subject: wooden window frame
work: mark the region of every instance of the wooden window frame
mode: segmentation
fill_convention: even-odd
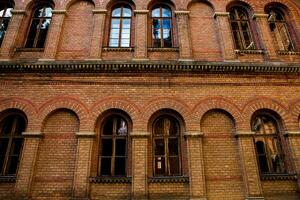
[[[256,49],[256,43],[254,39],[248,13],[245,9],[238,6],[234,6],[236,7],[231,8],[229,12],[230,12],[230,17],[229,19],[231,28],[232,36],[234,43],[236,49],[243,50],[248,50],[248,49],[252,50]],[[242,23],[246,23],[247,25],[247,33],[249,37],[249,41],[251,43],[247,45],[244,36],[242,28]],[[238,27],[238,34],[239,38],[237,42],[236,39],[235,40],[233,27],[232,24],[235,23],[236,23]],[[242,12],[247,18],[248,19],[240,19],[238,13],[238,12]],[[234,15],[235,20],[231,18],[232,12]],[[237,45],[238,42],[241,48],[240,49]],[[251,46],[250,47],[250,48],[247,47]],[[253,43],[252,45],[250,44]]]
[[[52,19],[52,15],[49,17],[45,16],[45,12],[46,8],[51,8],[53,12],[53,6],[50,4],[40,4],[42,5],[38,5],[33,9],[32,14],[30,19],[30,23],[26,39],[25,44],[25,48],[44,48],[46,42],[46,38],[49,30],[49,27],[47,28],[47,33],[44,39],[43,45],[42,46],[38,46],[38,43],[40,39],[41,35],[41,28],[36,28],[36,32],[34,37],[32,45],[29,42],[30,33],[32,29],[33,28],[31,28],[34,21],[38,21],[38,25],[36,26],[40,27],[43,23],[44,20],[49,20],[50,18],[50,22],[49,25],[50,26]],[[43,16],[41,17],[36,17],[34,16],[38,9],[43,9]]]
[[[0,22],[1,26],[4,22],[5,21],[7,21],[7,26],[6,28],[5,26],[4,31],[5,33],[4,33],[2,38],[0,38],[0,46],[1,46],[5,36],[7,29],[7,27],[8,27],[11,16],[9,17],[5,17],[5,16],[8,11],[8,9],[13,9],[13,6],[9,4],[7,4],[1,5],[0,3],[0,10],[4,10],[3,14],[2,15],[1,17],[0,15]]]
[[[27,125],[27,121],[25,116],[24,115],[17,112],[10,112],[4,116],[0,119],[0,140],[4,139],[8,139],[8,143],[6,148],[6,152],[4,157],[2,169],[0,169],[0,176],[16,176],[19,167],[19,163],[23,147],[24,139],[23,135],[22,137],[22,132],[26,130]],[[12,124],[11,131],[7,135],[3,135],[3,126],[6,121],[6,120],[10,120],[7,118],[10,117],[13,116],[14,118]],[[13,146],[12,146],[14,138],[15,139],[22,139],[22,143],[21,145],[19,154],[13,155],[12,154]],[[16,167],[16,170],[14,174],[10,174],[9,171],[9,166],[8,166],[13,156],[17,156],[19,161]],[[17,117],[19,117],[23,118],[24,122],[24,130],[23,130],[19,133],[16,132],[17,122]]]
[[[118,4],[114,6],[113,6],[111,10],[110,17],[110,22],[108,38],[108,47],[111,48],[128,48],[132,47],[132,41],[133,23],[133,12],[132,7],[126,4]],[[120,19],[120,26],[118,42],[118,46],[111,46],[110,43],[112,27],[112,20],[115,19]],[[121,46],[122,37],[123,27],[123,23],[122,23],[124,19],[130,19],[130,26],[129,41],[129,45],[130,46],[126,47]],[[114,10],[118,8],[121,8],[121,15],[120,17],[116,17],[112,15]],[[130,9],[131,13],[131,16],[129,17],[123,16],[123,9],[126,8]]]

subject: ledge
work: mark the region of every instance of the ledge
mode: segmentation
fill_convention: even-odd
[[[93,12],[91,13],[96,14],[106,14],[107,12],[107,10],[103,9],[96,9],[91,11]]]
[[[261,180],[297,180],[297,175],[293,174],[262,174],[261,176]]]
[[[286,132],[284,135],[284,136],[291,137],[300,137],[300,131],[288,131],[290,132]]]
[[[79,137],[83,138],[86,137],[95,137],[96,135],[96,133],[94,132],[84,131],[80,131],[82,132],[76,132],[76,136]]]
[[[55,14],[66,14],[66,10],[53,10],[52,13]]]
[[[204,135],[204,133],[203,132],[195,131],[187,131],[189,132],[185,132],[184,135],[184,136],[188,138],[193,137],[203,137]]]
[[[15,48],[15,52],[43,52],[44,50],[44,48],[32,48],[18,47],[19,48]]]
[[[102,47],[103,51],[110,52],[133,52],[134,50],[135,49],[131,47],[127,48],[128,47],[124,48],[126,47],[122,48],[121,46],[121,48],[109,47],[103,47],[103,49]]]
[[[290,51],[280,50],[276,52],[280,55],[300,55],[300,51]]]
[[[134,131],[130,133],[130,136],[133,137],[137,138],[138,137],[150,137],[151,133],[150,135],[150,132],[145,132],[147,131],[143,132],[145,131]]]
[[[230,15],[230,13],[228,12],[215,12],[213,16],[215,18],[218,16],[222,16],[229,17]]]
[[[148,14],[149,12],[149,10],[134,10],[134,13],[137,14]]]
[[[267,14],[262,14],[264,13],[260,14],[253,14],[252,19],[263,18],[268,18],[269,15]]]
[[[169,176],[165,177],[149,177],[148,179],[148,183],[188,183],[189,181],[189,177],[179,176]]]
[[[179,48],[148,48],[148,51],[151,52],[179,52]]]
[[[106,177],[98,176],[96,177],[90,177],[89,179],[90,183],[109,183],[107,184],[116,183],[131,183],[132,179],[131,177]]]
[[[174,12],[176,16],[177,15],[189,15],[190,11],[185,11],[187,10],[179,11],[180,10]]]
[[[254,50],[250,50],[242,49],[241,50],[237,49],[236,51],[235,49],[235,53],[239,55],[248,54],[263,54],[266,52],[264,50],[260,50],[258,49]]]
[[[0,178],[0,183],[11,183],[16,181],[16,176],[1,175]]]
[[[24,10],[14,10],[14,9],[10,12],[14,15],[19,15],[24,14],[27,12]]]
[[[40,132],[22,132],[22,135],[25,137],[43,137],[43,134]]]
[[[235,133],[235,137],[251,137],[255,135],[255,132],[250,132],[252,131],[248,132],[239,132]]]

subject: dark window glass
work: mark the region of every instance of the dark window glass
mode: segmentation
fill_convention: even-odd
[[[13,8],[9,6],[1,6],[0,9],[0,25],[1,23],[0,28],[0,47],[2,43],[8,26],[10,19],[12,15],[11,11]]]
[[[26,127],[26,123],[25,119],[21,116],[17,114],[11,114],[4,118],[0,121],[0,165],[1,175],[15,175],[17,171],[18,166],[22,148],[23,142],[22,132],[24,132]]]
[[[170,9],[166,7],[159,7],[152,10],[151,19],[152,17],[152,43],[153,47],[172,47],[172,14]]]
[[[101,135],[101,143],[100,160],[99,158],[100,164],[100,175],[121,176],[126,176],[127,144],[127,134],[128,132],[127,127],[127,122],[121,117],[117,115],[112,115],[105,120],[103,125],[103,129]],[[118,15],[118,11],[115,11],[114,15]]]
[[[50,23],[51,23],[52,13],[52,8],[50,7],[45,6],[43,7],[38,7],[34,12],[32,17],[31,24],[27,38],[26,42],[25,47],[30,48],[44,48],[44,46],[46,38]]]

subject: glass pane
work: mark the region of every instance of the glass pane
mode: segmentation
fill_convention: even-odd
[[[160,39],[161,37],[161,29],[153,29],[153,39]],[[161,41],[159,40],[158,40],[159,42]]]
[[[152,17],[160,17],[160,8],[155,8],[157,9],[152,10]]]
[[[119,39],[119,30],[121,29],[112,29],[110,36],[111,39]]]
[[[102,156],[112,156],[112,148],[113,144],[112,139],[102,139]]]
[[[110,41],[109,46],[112,47],[118,47],[119,45],[119,40],[117,39],[110,39]]]
[[[163,29],[163,38],[169,40],[171,39],[171,35],[170,34],[171,30],[169,29]]]
[[[15,138],[17,139],[13,139],[12,145],[10,151],[11,151],[10,154],[13,155],[18,155],[20,154],[23,142],[23,139],[21,138]]]
[[[103,133],[101,134],[106,135],[112,135],[113,133],[113,118],[109,118],[105,123],[103,129]],[[111,41],[110,44],[111,46]]]
[[[236,22],[232,22],[231,25],[233,31],[235,31],[239,30],[238,23]]]
[[[237,31],[233,31],[234,40],[236,48],[237,49],[242,49],[242,45],[239,32]]]
[[[117,8],[112,11],[112,16],[115,17],[120,17],[121,15],[121,8]]]
[[[153,29],[160,29],[161,28],[161,24],[160,19],[153,19],[152,22],[153,27],[152,25]]]
[[[6,158],[4,156],[0,156],[0,175],[2,175],[3,169],[4,158]]]
[[[39,36],[36,47],[39,48],[43,48],[45,44],[47,34],[48,30],[48,24],[44,25],[47,27],[43,27],[43,24],[41,27],[40,31]],[[41,29],[44,28],[46,29]]]
[[[233,9],[230,13],[230,19],[232,20],[236,20],[236,18],[234,10]]]
[[[264,143],[260,141],[259,141],[257,142],[256,143],[256,147],[258,155],[259,154],[265,154],[265,150]]]
[[[122,22],[122,28],[130,29],[130,27],[131,23],[130,25],[131,20],[129,19],[123,19]]]
[[[126,34],[130,34],[130,29],[122,29],[122,33]]]
[[[12,128],[14,121],[14,116],[8,116],[8,117],[4,119],[4,123],[2,127],[2,130],[1,135],[8,135],[12,132]]]
[[[179,167],[179,158],[177,157],[169,157],[169,171],[170,169],[169,174],[172,175],[178,175],[180,174]]]
[[[122,39],[121,42],[121,47],[129,47],[130,45],[130,40],[128,39]]]
[[[165,158],[163,157],[155,157],[155,175],[163,175],[165,172]]]
[[[47,7],[46,9],[45,7],[45,12],[44,16],[47,17],[52,17],[52,8],[51,7]]]
[[[3,16],[6,10],[5,9],[1,9],[3,10],[0,10],[0,17],[4,17]]]
[[[169,156],[178,156],[178,139],[176,138],[172,139],[169,139],[168,147],[169,151]]]
[[[126,175],[126,160],[123,156],[122,158],[116,158],[115,161],[115,175]]]
[[[159,119],[155,124],[154,130],[154,134],[157,135],[163,135],[164,122],[163,119]]]
[[[131,17],[131,10],[128,8],[123,8],[123,16],[126,17]]]
[[[112,28],[120,28],[120,19],[112,19],[111,29]]]
[[[101,175],[111,175],[111,158],[102,158],[101,161]]]
[[[26,127],[26,123],[23,117],[19,116],[17,116],[17,120],[15,133],[13,134],[18,135],[20,135],[18,136],[22,135],[22,132],[24,132]]]
[[[164,139],[155,139],[155,155],[164,155],[164,151],[165,153],[164,148]]]
[[[160,39],[153,39],[153,47],[161,47],[161,43]]]
[[[44,8],[38,8],[40,9],[36,9],[34,14],[34,18],[38,18],[43,17]]]
[[[39,27],[39,20],[33,20],[32,23],[28,36],[27,41],[25,47],[29,48],[33,47],[34,43],[35,35],[36,37],[37,30]]]
[[[163,8],[162,9],[162,16],[165,17],[171,17],[171,11],[169,9]]]
[[[12,15],[11,11],[12,11],[13,8],[7,8],[6,12],[4,16],[5,17],[11,17]]]
[[[164,19],[163,22],[163,28],[166,29],[170,29],[171,27],[171,20],[167,19]]]
[[[8,173],[9,175],[13,175],[16,174],[17,167],[19,162],[19,156],[11,156],[8,161],[7,170],[8,168]]]
[[[126,120],[125,122],[122,118],[118,118],[117,121],[117,134],[120,135],[127,135],[127,127]],[[123,33],[122,36],[123,38]]]
[[[121,38],[124,39],[129,39],[130,38],[130,34],[124,33],[123,32]]]
[[[116,156],[125,156],[126,154],[126,139],[117,139],[116,142]]]
[[[0,141],[0,156],[5,156],[6,153],[9,140],[8,138],[1,138]]]
[[[266,156],[265,155],[261,155],[260,157],[259,155],[259,163],[261,172],[268,173],[269,171],[267,160]]]
[[[246,13],[242,12],[244,11],[238,10],[238,16],[240,20],[247,20],[247,16]]]

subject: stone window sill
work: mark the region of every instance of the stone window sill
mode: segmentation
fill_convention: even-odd
[[[237,49],[236,48],[235,53],[239,55],[248,54],[264,54],[264,50],[259,49],[251,50],[241,49]]]
[[[179,52],[179,48],[174,47],[172,48],[148,48],[148,51],[151,52]]]
[[[1,175],[0,176],[0,183],[6,183],[15,182],[16,180],[16,176]]]
[[[103,47],[103,51],[108,52],[133,52],[134,50],[134,48],[130,47],[120,47],[122,48],[116,47]]]
[[[300,55],[300,51],[289,51],[283,50],[279,50],[276,52],[280,55]]]
[[[262,174],[261,177],[262,180],[297,180],[297,176],[294,174]]]
[[[189,181],[189,177],[179,176],[168,176],[164,177],[149,177],[148,180],[149,183],[188,183]]]
[[[15,48],[15,52],[43,52],[44,50],[44,48],[32,48],[18,47],[19,48]]]
[[[97,176],[95,177],[90,177],[89,180],[91,183],[109,183],[107,184],[114,183],[131,183],[131,179],[133,178],[129,177],[109,177],[101,176]]]

